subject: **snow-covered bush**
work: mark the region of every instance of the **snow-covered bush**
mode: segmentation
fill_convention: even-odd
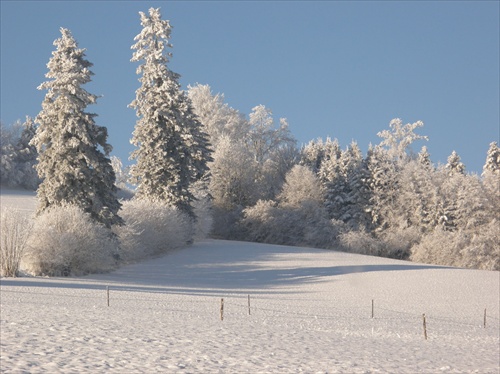
[[[0,276],[10,277],[14,277],[18,275],[19,268],[22,257],[25,251],[27,242],[32,228],[32,219],[26,214],[18,210],[6,208],[1,210],[0,241]]]
[[[259,200],[256,205],[244,210],[244,217],[241,222],[245,230],[246,240],[277,244],[326,248],[332,248],[341,229],[342,223],[329,219],[322,200],[323,192],[320,181],[307,166],[295,165],[287,174],[282,190],[278,197],[279,202],[268,200]]]
[[[121,214],[125,222],[125,226],[115,226],[114,231],[120,239],[120,259],[127,261],[133,261],[164,253],[170,250],[182,247],[192,240],[193,236],[192,220],[184,213],[174,207],[159,203],[154,203],[147,200],[138,200],[135,199],[123,202]]]
[[[415,245],[412,249],[411,261],[450,266],[472,268],[487,270],[500,270],[500,234],[498,228],[498,222],[493,221],[489,224],[484,226],[481,231],[475,234],[468,233],[462,230],[454,231],[449,231],[438,228],[431,233],[423,237],[419,244]]]
[[[405,228],[391,229],[385,231],[384,233],[380,235],[379,240],[381,241],[382,249],[378,256],[401,259],[409,259],[411,252],[411,248],[419,242],[422,234],[417,227],[409,227]]]
[[[38,216],[35,220],[34,229],[29,241],[26,255],[23,259],[23,264],[27,271],[35,275],[61,276],[78,275],[110,271],[116,266],[117,242],[109,229],[91,219],[90,214],[83,212],[79,207],[70,205],[49,208]]]
[[[470,244],[461,251],[463,261],[461,266],[472,268],[487,270],[500,270],[500,223],[494,219],[488,224],[483,226],[480,231],[470,237]]]
[[[242,224],[245,230],[245,240],[285,245],[318,247],[321,248],[331,248],[335,246],[336,239],[341,229],[341,224],[328,219],[325,209],[311,201],[306,201],[297,207],[284,207],[276,205],[274,201],[267,201],[259,200],[255,206],[245,209]]]
[[[339,235],[339,244],[341,249],[347,252],[369,255],[379,256],[383,250],[383,243],[379,240],[369,233],[365,231],[345,231]]]

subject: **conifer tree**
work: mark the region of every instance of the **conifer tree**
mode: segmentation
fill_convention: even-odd
[[[107,142],[107,128],[96,125],[94,120],[96,114],[85,112],[87,106],[96,102],[97,96],[89,93],[81,86],[91,81],[92,74],[90,68],[94,65],[85,59],[85,49],[79,49],[77,43],[68,29],[60,28],[62,37],[54,41],[56,47],[48,64],[49,71],[46,75],[50,80],[41,84],[38,89],[47,91],[41,110],[36,119],[39,125],[32,143],[39,152],[37,170],[42,182],[38,189],[39,213],[52,206],[75,205],[91,215],[93,219],[109,227],[114,224],[121,224],[122,220],[118,215],[120,204],[116,197],[115,176],[108,155],[112,148]]]
[[[15,160],[17,172],[17,177],[16,184],[20,186],[31,190],[35,190],[40,182],[35,167],[38,154],[34,145],[30,144],[36,133],[36,127],[33,118],[27,116],[25,121],[22,125],[22,131],[16,147],[16,151]]]
[[[418,154],[417,158],[420,164],[424,166],[424,168],[428,169],[431,168],[432,164],[432,162],[430,158],[430,155],[426,146],[423,146],[421,150]]]
[[[483,174],[482,172],[483,182],[486,187],[496,194],[497,198],[500,198],[500,148],[496,142],[491,142],[487,154],[485,165],[483,167]]]
[[[448,171],[450,175],[455,173],[464,174],[465,172],[465,165],[461,162],[461,158],[460,157],[457,153],[456,151],[453,151],[451,155],[448,157],[446,166],[445,167]]]
[[[151,8],[148,15],[140,11],[142,30],[135,38],[136,43],[131,48],[135,50],[131,62],[141,62],[136,71],[140,76],[141,87],[136,91],[136,99],[129,105],[136,110],[138,119],[131,142],[138,148],[130,156],[137,161],[131,170],[132,182],[137,184],[137,198],[162,202],[176,207],[193,217],[192,202],[194,198],[190,188],[194,182],[202,177],[208,169],[207,164],[211,159],[207,136],[202,130],[201,125],[194,113],[190,100],[180,88],[179,80],[180,76],[169,69],[167,65],[172,54],[166,49],[173,47],[170,43],[171,26],[168,20],[162,20],[160,10]]]
[[[489,200],[488,209],[491,213],[492,218],[494,218],[498,221],[500,221],[500,148],[496,142],[492,142],[489,147],[487,154],[485,165],[483,167],[482,182]]]

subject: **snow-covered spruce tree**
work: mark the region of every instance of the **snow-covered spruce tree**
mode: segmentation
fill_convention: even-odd
[[[446,166],[444,167],[449,171],[447,172],[451,175],[455,173],[464,174],[465,172],[465,165],[461,162],[461,158],[460,157],[457,153],[456,151],[453,151],[451,155],[448,157]]]
[[[418,153],[417,158],[418,162],[426,169],[428,170],[428,169],[432,168],[432,162],[430,156],[430,154],[426,146],[423,146],[420,152]]]
[[[309,167],[314,173],[318,174],[324,157],[323,141],[320,137],[316,140],[312,140],[307,144],[302,147],[300,151],[300,165]]]
[[[136,197],[172,205],[194,218],[192,204],[194,197],[190,189],[193,183],[202,177],[208,169],[207,164],[211,159],[207,136],[202,130],[201,124],[195,115],[189,98],[180,88],[179,75],[169,70],[167,65],[172,54],[166,50],[173,46],[169,43],[171,28],[169,21],[161,19],[160,9],[151,8],[148,15],[140,11],[142,30],[135,38],[136,43],[131,48],[135,50],[131,61],[140,63],[136,71],[140,76],[141,87],[136,91],[136,99],[129,105],[136,110],[138,118],[131,142],[138,148],[130,156],[137,161],[131,170],[132,182],[137,185]]]
[[[487,190],[491,194],[491,198],[496,200],[496,204],[500,206],[500,149],[496,142],[492,142],[489,147],[485,163],[483,167],[483,171],[482,176],[483,184]]]
[[[85,111],[87,106],[96,102],[97,97],[81,87],[90,81],[93,74],[90,69],[94,65],[85,59],[85,49],[79,49],[77,43],[68,29],[60,28],[62,37],[54,41],[56,47],[48,64],[49,71],[46,75],[50,80],[41,84],[38,88],[47,91],[41,111],[35,119],[39,125],[31,144],[35,145],[39,155],[36,169],[42,181],[37,191],[39,203],[38,214],[52,206],[74,205],[91,215],[92,219],[109,227],[115,224],[121,224],[122,220],[118,214],[120,204],[116,197],[115,176],[108,155],[112,148],[107,142],[107,131],[105,127],[96,125],[94,119],[96,115]]]

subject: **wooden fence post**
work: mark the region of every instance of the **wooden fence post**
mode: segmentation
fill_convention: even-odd
[[[220,316],[221,321],[223,321],[224,315],[223,317],[224,311],[224,300],[225,299],[221,298]]]
[[[372,299],[372,303],[371,306],[372,304],[371,313],[371,318],[374,318],[374,299]]]
[[[110,295],[109,286],[106,286],[107,298],[107,305],[109,308],[110,304]]]
[[[486,307],[484,310],[484,317],[483,328],[486,328],[487,318]]]
[[[426,318],[425,314],[421,315],[423,316],[423,323],[424,337],[426,341],[427,339],[427,333],[426,322]]]
[[[251,315],[250,302],[250,295],[248,295],[248,314]]]

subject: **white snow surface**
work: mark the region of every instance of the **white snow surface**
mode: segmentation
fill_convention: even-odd
[[[22,189],[14,189],[6,187],[0,185],[0,208],[12,208],[17,209],[23,211],[27,213],[31,213],[35,211],[37,203],[36,192]]]
[[[216,240],[206,240],[163,256],[123,267],[111,273],[67,278],[2,278],[0,282],[0,373],[442,373],[500,373],[500,272],[448,268],[326,250]],[[425,312],[428,339],[424,339],[423,320]],[[2,205],[11,199],[2,195]],[[221,298],[225,301],[221,320]]]

